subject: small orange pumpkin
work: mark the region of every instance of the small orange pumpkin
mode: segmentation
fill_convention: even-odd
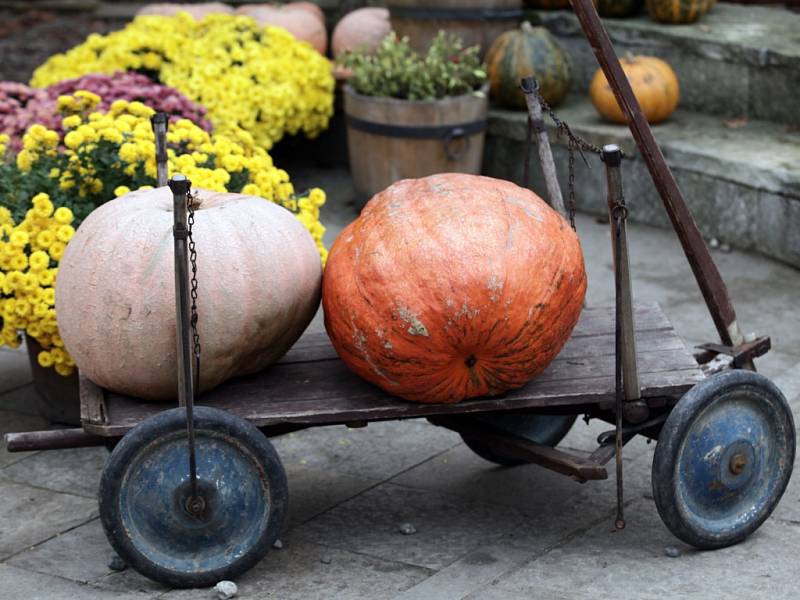
[[[351,370],[392,394],[413,401],[427,403],[454,403],[474,396],[493,395],[522,386],[545,369],[566,342],[579,317],[586,288],[586,277],[580,243],[570,224],[531,191],[500,179],[448,172],[419,179],[400,180],[372,198],[358,218],[343,230],[332,247],[323,277],[323,301],[326,329],[337,353]]]
[[[652,124],[659,123],[667,119],[675,110],[678,104],[680,95],[679,84],[675,73],[668,63],[656,57],[632,55],[619,60],[647,121]],[[595,74],[590,84],[589,95],[594,106],[605,119],[620,124],[626,123],[625,117],[603,72],[599,69]]]

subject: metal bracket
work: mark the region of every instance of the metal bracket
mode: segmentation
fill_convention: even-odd
[[[736,346],[730,346],[717,343],[708,343],[696,346],[704,352],[696,353],[695,358],[700,365],[706,364],[719,355],[724,355],[732,357],[731,366],[734,368],[743,368],[748,364],[752,364],[752,359],[765,355],[771,348],[771,338],[768,336],[763,336],[750,341],[745,342]]]

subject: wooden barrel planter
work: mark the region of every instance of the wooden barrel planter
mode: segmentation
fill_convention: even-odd
[[[390,11],[392,28],[400,36],[408,36],[411,48],[420,53],[425,53],[440,29],[457,35],[463,40],[465,47],[480,45],[482,57],[491,43],[503,32],[517,27],[523,15],[521,0],[387,0],[386,4]]]
[[[26,345],[32,373],[32,378],[39,412],[42,417],[51,423],[77,426],[81,424],[80,415],[79,382],[77,369],[72,375],[65,377],[59,374],[52,368],[42,367],[38,362],[38,355],[43,349],[39,343],[31,337],[26,335]]]
[[[358,203],[362,206],[373,195],[400,179],[417,178],[444,172],[480,173],[484,143],[488,105],[488,86],[479,92],[429,101],[415,101],[360,95],[349,86],[344,87],[344,98],[350,166]]]

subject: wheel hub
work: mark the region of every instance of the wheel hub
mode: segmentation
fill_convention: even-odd
[[[740,489],[748,483],[752,478],[754,465],[756,461],[755,450],[750,441],[742,440],[737,440],[727,446],[720,457],[719,466],[719,481],[724,487],[731,491]]]

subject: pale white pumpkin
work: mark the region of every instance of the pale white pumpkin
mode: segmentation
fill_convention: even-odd
[[[148,400],[165,400],[177,397],[177,385],[172,193],[166,188],[133,192],[96,208],[80,226],[60,262],[56,288],[57,321],[65,345],[83,374],[107,389]],[[207,390],[233,376],[257,372],[279,359],[303,333],[319,306],[321,279],[320,258],[311,235],[288,210],[261,198],[200,190],[196,195],[197,207],[194,234],[197,249],[199,330],[202,347],[200,390]]]
[[[207,3],[188,4],[184,3],[155,3],[146,5],[137,12],[137,15],[151,15],[170,16],[182,12],[186,12],[192,16],[195,20],[201,20],[206,16],[210,14],[232,14],[234,11],[231,7],[223,3],[217,2],[209,2]]]
[[[296,39],[309,42],[320,54],[325,55],[327,50],[328,38],[323,12],[310,10],[305,2],[299,2],[282,5],[260,4],[247,4],[239,6],[234,14],[252,17],[261,26],[270,26],[281,27],[293,35]]]

